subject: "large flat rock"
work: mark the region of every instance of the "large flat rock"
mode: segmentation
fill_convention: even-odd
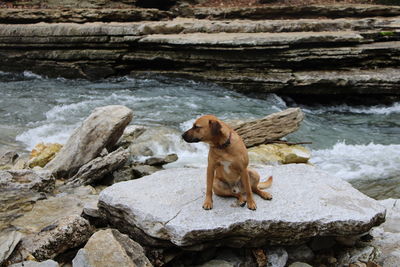
[[[222,32],[218,33],[201,33],[177,34],[171,34],[167,35],[161,34],[155,34],[146,36],[138,41],[141,43],[150,43],[174,45],[195,45],[199,46],[203,45],[212,46],[231,46],[235,47],[242,46],[267,46],[293,44],[314,43],[328,42],[331,43],[360,43],[366,41],[359,33],[348,31],[344,31],[342,32],[316,32],[264,33],[226,33]]]
[[[198,245],[230,246],[235,247],[301,243],[315,236],[343,236],[359,234],[368,231],[371,227],[381,224],[385,217],[385,209],[376,201],[364,195],[342,180],[311,166],[300,164],[288,165],[264,168],[259,170],[262,177],[274,176],[273,186],[268,190],[274,197],[272,201],[265,201],[256,195],[257,210],[253,211],[237,205],[235,198],[222,198],[214,195],[214,209],[207,211],[202,209],[205,192],[205,169],[170,169],[136,180],[118,183],[102,191],[99,198],[99,207],[115,227],[137,239],[138,233],[147,235],[140,242],[167,245],[176,245],[190,249]]]
[[[257,8],[188,8],[187,13],[194,12],[190,18],[160,19],[169,17],[173,13],[148,9],[139,10],[111,9],[92,10],[84,9],[63,10],[9,9],[0,10],[0,20],[10,24],[0,24],[0,70],[18,72],[29,71],[49,77],[80,78],[95,79],[126,75],[141,76],[156,75],[182,77],[198,80],[205,80],[242,93],[259,95],[274,93],[293,96],[300,100],[303,95],[318,95],[328,98],[332,95],[347,96],[367,95],[371,98],[377,95],[398,96],[400,92],[397,72],[400,61],[399,37],[400,19],[398,7],[380,6],[341,6],[326,6],[282,7],[276,6]],[[285,19],[287,15],[302,19]],[[139,11],[143,19],[136,20]],[[353,14],[349,17],[343,17],[344,14]],[[332,12],[337,15],[328,16]],[[268,19],[272,15],[275,19]]]

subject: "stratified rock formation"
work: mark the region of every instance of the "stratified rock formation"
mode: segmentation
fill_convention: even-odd
[[[73,78],[81,77],[91,79],[130,74],[135,75],[161,74],[207,80],[244,93],[262,94],[271,92],[300,97],[308,95],[352,96],[356,95],[385,96],[390,97],[399,96],[400,72],[399,66],[400,50],[399,32],[400,26],[400,7],[392,6],[348,5],[312,6],[274,6],[239,8],[183,8],[167,11],[152,9],[125,8],[119,9],[72,9],[68,10],[40,9],[25,10],[9,9],[0,10],[0,35],[0,71],[30,71],[51,76]]]
[[[18,217],[24,212],[32,208],[32,204],[38,200],[46,198],[46,193],[49,193],[53,191],[55,187],[55,180],[49,171],[21,170],[9,170],[5,171],[0,171],[0,231],[8,226],[9,222]]]
[[[205,192],[205,169],[172,169],[158,172],[138,180],[117,183],[101,192],[99,199],[99,207],[111,224],[122,232],[130,235],[141,243],[162,246],[178,246],[190,249],[199,249],[205,246],[227,246],[232,247],[274,245],[288,245],[301,244],[315,236],[349,236],[363,233],[384,221],[385,209],[376,201],[355,190],[350,184],[308,165],[292,164],[266,168],[259,170],[263,178],[269,175],[274,175],[274,183],[268,191],[273,195],[273,201],[266,201],[256,196],[258,209],[254,211],[235,205],[235,198],[223,198],[214,196],[214,208],[208,212],[202,209]],[[155,186],[161,182],[164,186]]]
[[[233,126],[234,130],[242,137],[247,148],[262,144],[266,143],[269,141],[277,140],[291,133],[296,131],[300,126],[300,124],[304,118],[304,114],[300,108],[290,108],[283,111],[274,113],[267,116],[263,118],[247,122],[242,123],[238,125]]]

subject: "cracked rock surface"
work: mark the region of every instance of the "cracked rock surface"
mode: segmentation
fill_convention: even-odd
[[[238,206],[234,198],[222,198],[214,195],[214,208],[208,212],[202,209],[205,192],[205,169],[171,169],[159,172],[141,179],[118,183],[104,190],[100,195],[98,204],[101,211],[107,218],[111,224],[122,232],[132,236],[142,235],[140,243],[155,244],[166,246],[176,245],[190,249],[199,249],[199,246],[218,246],[222,245],[231,247],[299,244],[315,236],[344,236],[364,233],[374,226],[381,224],[385,217],[385,208],[376,201],[359,192],[346,182],[314,167],[302,164],[287,165],[263,168],[258,170],[262,177],[274,176],[274,183],[267,191],[272,193],[273,201],[266,201],[255,195],[258,208],[254,211]]]

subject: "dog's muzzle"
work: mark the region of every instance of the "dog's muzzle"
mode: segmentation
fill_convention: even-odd
[[[188,132],[186,132],[182,134],[182,138],[185,139],[183,140],[189,143],[194,143],[199,142],[202,140],[198,138],[192,138],[194,137],[190,136]]]

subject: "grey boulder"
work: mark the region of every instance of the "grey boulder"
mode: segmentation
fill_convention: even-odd
[[[128,159],[130,155],[128,151],[122,148],[120,148],[115,151],[106,155],[103,157],[97,157],[81,167],[77,173],[71,178],[71,183],[79,185],[83,184],[85,185],[92,184],[103,179],[106,175],[111,173],[116,170],[124,164]]]
[[[234,267],[235,265],[227,261],[215,259],[212,260],[207,262],[201,265],[195,266],[198,267]]]
[[[167,156],[163,157],[152,157],[147,159],[144,163],[145,165],[156,166],[160,166],[174,162],[178,160],[178,158],[177,154],[168,154]]]
[[[273,186],[267,190],[273,194],[273,201],[265,201],[255,195],[258,208],[254,211],[235,205],[235,199],[214,196],[214,206],[212,210],[206,211],[202,209],[205,193],[205,169],[170,169],[158,172],[144,178],[115,184],[101,192],[98,205],[100,210],[113,226],[137,238],[141,234],[141,242],[166,246],[174,245],[191,249],[200,249],[204,246],[228,246],[233,247],[273,245],[292,245],[301,244],[316,236],[344,236],[361,234],[382,223],[385,217],[385,208],[376,201],[359,192],[346,182],[314,167],[302,164],[292,164],[258,169],[262,177],[274,176]]]
[[[54,225],[54,222],[66,217],[74,215],[78,215],[82,213],[82,210],[85,205],[97,205],[98,199],[95,189],[90,186],[67,188],[63,186],[57,188],[62,190],[62,192],[43,200],[37,202],[30,211],[24,210],[20,212],[19,217],[11,222],[12,227],[17,228],[22,234],[35,234],[50,225]]]
[[[21,256],[24,260],[29,254],[33,255],[36,259],[41,261],[53,258],[69,249],[77,247],[84,244],[90,237],[94,231],[94,229],[87,220],[77,215],[74,215],[65,217],[58,220],[52,224],[45,227],[38,233],[25,237],[21,242],[21,244],[13,254],[10,259],[11,263],[21,262]]]
[[[54,189],[55,185],[55,180],[49,171],[43,170],[38,171],[34,170],[9,170],[5,171],[0,171],[0,189],[7,191],[23,191],[46,192],[50,192]]]
[[[144,250],[139,244],[132,240],[127,235],[121,234],[118,230],[112,229],[107,229],[105,230],[101,230],[95,233],[89,240],[83,249],[79,250],[76,256],[73,260],[73,267],[99,267],[120,266],[133,267],[137,266],[144,267],[150,267],[152,265],[145,255]]]
[[[371,242],[371,245],[378,249],[383,253],[378,257],[377,262],[383,266],[388,267],[396,267],[400,266],[400,227],[399,223],[400,217],[400,199],[385,199],[378,202],[387,208],[387,214],[385,223],[375,228],[371,231],[371,235],[374,237]]]
[[[267,267],[285,267],[288,260],[288,255],[287,251],[284,248],[278,247],[274,248],[269,248],[266,250],[267,262]]]
[[[49,171],[21,170],[9,170],[5,171],[0,171],[0,231],[5,228],[7,228],[12,221],[23,214],[32,209],[32,204],[41,199],[46,198],[46,193],[49,193],[53,191],[55,187],[55,180]]]
[[[51,260],[47,260],[42,262],[30,261],[25,261],[18,263],[10,265],[9,267],[57,267],[60,265],[55,261]]]
[[[8,151],[6,152],[0,153],[0,169],[12,169],[12,167],[16,162],[18,160],[19,156],[15,151]]]
[[[83,165],[95,158],[98,157],[104,148],[108,150],[114,146],[121,136],[125,128],[132,119],[133,115],[132,110],[124,106],[116,105],[111,105],[109,106],[101,107],[97,108],[91,113],[89,117],[85,119],[81,126],[74,131],[66,143],[54,159],[46,165],[47,169],[51,170],[56,177],[61,177],[68,178],[74,175],[79,169]]]
[[[9,257],[14,250],[17,245],[20,241],[22,236],[19,232],[13,231],[9,231],[5,232],[0,232],[0,266],[2,265],[5,260]]]

